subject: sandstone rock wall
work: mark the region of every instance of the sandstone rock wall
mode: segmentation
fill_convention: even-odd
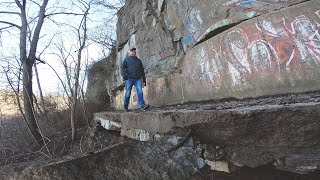
[[[123,83],[120,74],[120,66],[130,47],[136,47],[138,57],[143,61],[147,77],[147,87],[144,88],[145,98],[150,105],[157,106],[195,101],[226,98],[231,97],[242,98],[308,91],[320,89],[319,77],[320,73],[320,2],[316,0],[222,0],[213,1],[205,0],[198,1],[184,0],[138,0],[136,1],[127,1],[125,6],[119,11],[118,30],[117,34],[118,42],[117,56],[113,76],[114,81],[106,86],[113,92],[114,106],[121,109],[123,102],[123,89],[119,88]],[[135,94],[131,100],[133,106],[137,105],[137,98]]]

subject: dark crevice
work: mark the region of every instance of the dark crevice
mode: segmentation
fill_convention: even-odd
[[[229,29],[230,29],[235,26],[241,23],[242,22],[244,21],[242,21],[238,23],[234,23],[224,26],[220,27],[212,31],[205,35],[205,37],[203,38],[194,45],[194,47],[206,41],[211,38],[216,36],[221,33],[228,30]]]
[[[120,52],[129,41],[130,40],[131,36],[137,32],[139,30],[135,29],[136,30],[132,33],[131,33],[129,37],[130,37],[129,39],[128,39],[124,42],[118,45],[117,52]]]
[[[118,45],[117,52],[121,51],[127,43],[128,41],[128,40]]]
[[[164,11],[166,7],[166,3],[164,2],[163,1],[161,7],[160,12],[164,12]]]

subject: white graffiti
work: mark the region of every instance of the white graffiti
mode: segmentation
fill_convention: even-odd
[[[281,81],[285,78],[281,75],[288,75],[291,83],[294,83],[293,79],[296,77],[303,78],[304,74],[299,72],[307,72],[307,68],[315,64],[320,64],[320,28],[305,15],[295,17],[292,21],[286,17],[267,19],[256,21],[255,26],[233,29],[229,31],[221,36],[220,42],[214,41],[209,46],[209,51],[205,48],[198,51],[196,55],[197,63],[197,68],[189,69],[194,75],[192,79],[196,82],[202,81],[201,83],[207,82],[216,86],[223,87],[230,79],[232,86],[240,87],[249,86],[249,80],[255,76],[262,79],[267,76],[274,77]],[[288,73],[281,73],[286,71]]]
[[[311,20],[307,17],[303,15],[301,16],[297,16],[293,22],[288,22],[287,18],[282,18],[282,23],[272,23],[269,21],[265,20],[260,24],[256,24],[259,30],[274,38],[273,47],[286,46],[281,44],[287,43],[292,44],[293,48],[290,53],[288,52],[286,60],[282,59],[279,55],[279,53],[285,54],[282,52],[278,52],[277,60],[281,64],[285,63],[285,67],[291,66],[294,61],[300,55],[302,61],[312,61],[320,64],[320,41],[319,28],[311,22]]]
[[[229,74],[230,74],[232,81],[232,86],[241,85],[243,81],[242,78],[242,77],[239,71],[230,63],[228,63]]]
[[[250,57],[251,61],[252,68],[257,72],[265,70],[269,68],[273,65],[273,56],[270,52],[270,49],[274,50],[270,44],[267,41],[263,40],[256,40],[258,41],[254,41],[249,47],[249,48],[251,51]],[[273,52],[274,54],[276,53],[274,52]]]
[[[239,2],[242,0],[233,0],[228,2],[227,2],[222,5],[228,6]]]
[[[250,63],[248,59],[248,51],[249,41],[247,36],[245,32],[241,29],[237,29],[230,31],[226,36],[224,42],[225,40],[225,53],[227,54],[228,62],[232,64],[242,74],[247,74],[245,73],[251,74],[251,67]]]
[[[220,78],[220,74],[218,68],[219,67],[221,67],[221,65],[217,64],[218,57],[218,53],[214,50],[212,56],[210,53],[210,57],[204,49],[201,49],[198,54],[197,57],[200,67],[201,71],[201,75],[199,78],[203,80],[208,80],[215,88],[219,88],[220,86],[220,81],[219,83]]]
[[[317,14],[320,19],[320,10],[319,10],[315,12],[316,16]]]

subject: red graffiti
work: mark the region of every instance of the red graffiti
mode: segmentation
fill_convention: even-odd
[[[257,25],[259,26],[260,30],[268,35],[268,40],[273,46],[276,51],[280,68],[283,68],[290,65],[290,69],[293,73],[295,67],[296,61],[300,58],[302,63],[307,59],[313,59],[315,63],[319,63],[320,41],[319,31],[307,17],[303,16],[298,16],[292,23],[286,18],[282,18],[281,23],[277,23],[267,24],[268,22],[264,21]]]
[[[294,21],[289,21],[288,18],[274,19],[271,21],[264,20],[255,24],[258,30],[249,26],[242,29],[235,29],[228,32],[222,37],[221,50],[229,67],[229,73],[235,80],[248,80],[258,71],[260,75],[262,74],[275,73],[283,71],[287,71],[293,75],[298,65],[302,68],[311,63],[320,64],[320,42],[319,27],[315,26],[310,20],[304,16],[297,16]]]
[[[160,59],[161,60],[167,58],[167,57],[175,55],[175,51],[173,50],[167,50],[169,51],[161,52],[159,53]]]

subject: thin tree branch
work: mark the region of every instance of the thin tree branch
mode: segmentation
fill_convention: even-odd
[[[71,74],[72,74],[69,69],[69,65],[68,65],[67,61],[71,56],[71,59],[75,59],[74,58],[71,53],[71,52],[73,48],[74,47],[70,47],[70,48],[71,49],[67,50],[65,45],[64,44],[63,40],[61,40],[61,44],[55,44],[55,45],[58,50],[60,54],[52,53],[57,56],[59,56],[58,57],[63,65],[66,75],[67,80],[67,84],[71,94],[67,94],[68,96],[69,101],[71,102],[71,97],[73,96],[74,92],[71,84]]]
[[[1,28],[0,27],[0,31],[2,31],[13,27],[15,26],[9,26]],[[10,32],[9,31],[9,33],[10,33]]]
[[[98,4],[101,5],[109,9],[119,11],[117,10],[121,10],[120,9],[123,5],[123,3],[121,2],[116,3],[118,4],[113,4],[105,2],[105,0],[101,0],[103,1],[99,1],[94,4]]]
[[[18,25],[10,22],[4,21],[0,21],[0,23],[7,24],[14,27],[19,28],[17,29],[21,30],[21,26]]]
[[[35,4],[40,7],[42,6],[38,3],[32,0],[28,0],[31,2]]]
[[[87,110],[85,102],[86,102],[85,100],[84,87],[85,81],[87,76],[88,64],[88,58],[86,55],[85,67],[86,67],[84,76],[83,77],[80,89],[81,94],[82,98],[82,105],[85,117],[87,121],[88,126],[91,127],[91,126]],[[86,48],[87,52],[88,55],[88,48]]]
[[[16,101],[18,105],[19,110],[21,114],[22,115],[25,122],[28,127],[29,127],[29,123],[28,125],[27,120],[24,112],[23,111],[22,106],[20,102],[19,93],[19,88],[18,88],[17,92],[13,86],[12,80],[11,79],[8,75],[8,73],[4,68],[2,65],[3,70],[4,69],[7,80],[9,84],[15,95]]]
[[[60,27],[60,26],[64,25],[68,25],[65,23],[58,22],[54,20],[49,16],[45,18],[48,20],[49,20],[55,24]]]
[[[35,55],[39,39],[40,32],[44,21],[46,8],[48,1],[49,0],[44,0],[39,11],[39,19],[33,34],[33,37],[30,46],[29,55],[29,59],[31,59],[35,58]]]
[[[79,85],[80,67],[81,63],[82,51],[84,48],[86,43],[87,37],[87,17],[89,13],[90,7],[90,5],[91,1],[89,4],[84,1],[79,0],[80,3],[86,8],[85,11],[85,15],[84,13],[83,18],[81,21],[77,30],[78,34],[78,39],[80,47],[79,48],[77,55],[77,62],[76,67],[74,81],[75,79],[74,88],[74,93],[72,99],[71,119],[72,139],[73,142],[75,139],[75,113],[76,113],[78,97]],[[83,31],[83,36],[81,36],[81,28]],[[82,37],[82,42],[81,40]]]
[[[58,12],[54,13],[50,13],[45,15],[46,17],[56,15],[76,15],[74,16],[81,15],[85,15],[83,14],[74,13],[70,12],[71,13],[65,12]]]
[[[177,144],[166,151],[167,152],[169,153],[178,149],[186,143],[187,141],[191,136],[191,134],[192,130],[190,128],[188,132],[180,141],[179,139],[179,142]]]
[[[11,4],[15,4],[15,2],[11,2],[12,0],[9,0],[7,2],[1,2],[0,5],[3,6],[6,5],[8,7],[9,5],[11,5]],[[6,4],[7,4],[7,5]]]
[[[58,73],[50,64],[45,62],[46,61],[41,60],[38,58],[36,58],[37,60],[43,62],[49,66],[54,72],[55,73],[62,84],[64,90],[68,97],[69,99],[70,97],[70,96],[67,90],[67,88],[63,82],[64,82],[61,78]]]
[[[39,57],[43,54],[46,49],[50,46],[53,40],[56,35],[57,34],[54,34],[47,45],[46,44],[46,48],[45,46],[44,49],[39,53]]]
[[[20,9],[22,10],[23,8],[19,0],[15,0],[15,2]]]
[[[43,64],[47,64],[46,63],[45,61],[38,58],[36,58],[36,60]]]
[[[21,13],[17,12],[5,11],[0,11],[0,14],[13,14],[21,16]]]

